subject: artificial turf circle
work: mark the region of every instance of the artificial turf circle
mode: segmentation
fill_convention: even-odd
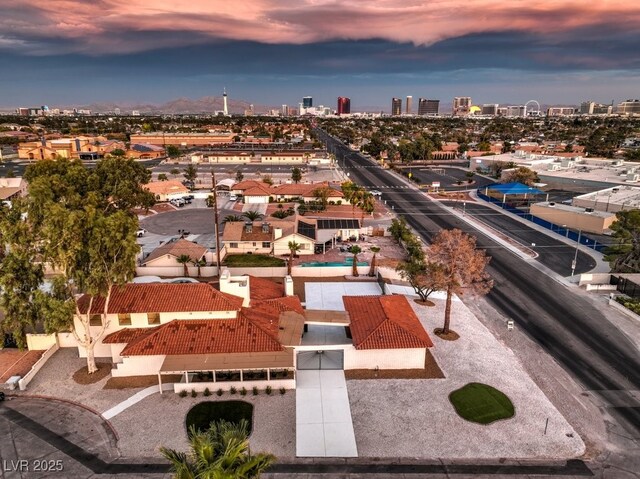
[[[513,417],[515,413],[515,409],[510,399],[502,392],[488,385],[479,383],[470,383],[452,393],[448,396],[457,413],[463,418],[470,421],[485,425],[501,419],[507,419]]]
[[[253,405],[247,402],[241,401],[205,401],[197,404],[188,411],[186,418],[187,431],[193,424],[198,430],[203,431],[207,430],[212,422],[223,420],[238,424],[242,418],[248,422],[248,433],[251,434],[252,428]]]

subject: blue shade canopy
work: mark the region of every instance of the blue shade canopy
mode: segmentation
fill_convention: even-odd
[[[513,195],[536,194],[545,194],[544,192],[536,188],[528,186],[524,184],[516,182],[511,183],[501,184],[496,184],[488,187],[489,190],[496,191],[506,195]]]

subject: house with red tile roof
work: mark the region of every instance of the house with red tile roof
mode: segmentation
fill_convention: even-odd
[[[231,276],[228,270],[223,270],[220,280],[220,291],[205,283],[185,283],[129,284],[113,290],[108,303],[106,331],[95,346],[95,357],[109,357],[113,362],[112,377],[156,375],[161,384],[164,375],[182,375],[182,381],[174,384],[174,391],[262,387],[295,388],[295,371],[307,355],[319,355],[320,350],[340,355],[339,367],[346,369],[420,369],[425,367],[427,349],[434,345],[404,296],[348,296],[343,298],[346,311],[306,311],[294,292],[291,277],[285,277],[283,283],[252,276]],[[104,298],[85,295],[78,300],[79,314],[88,314],[96,333],[101,329]],[[332,344],[331,333],[320,344],[305,340],[306,325],[325,325],[343,332],[344,340]],[[82,357],[84,351],[76,344]]]
[[[349,317],[349,328],[353,345],[344,349],[344,369],[421,369],[425,367],[427,349],[434,346],[431,339],[405,297],[401,295],[388,295],[384,296],[343,296],[343,302]]]
[[[140,259],[136,272],[137,276],[145,276],[149,275],[167,277],[181,277],[185,276],[185,265],[178,262],[178,258],[184,255],[189,257],[190,261],[186,266],[187,275],[192,277],[213,276],[215,261],[215,253],[207,248],[194,242],[182,239],[168,241]]]

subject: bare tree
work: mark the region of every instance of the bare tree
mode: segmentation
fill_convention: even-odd
[[[483,250],[476,249],[476,238],[465,233],[458,229],[452,230],[443,230],[438,233],[430,247],[427,255],[430,261],[438,265],[442,270],[443,289],[447,292],[446,301],[444,325],[442,329],[442,334],[448,334],[450,330],[451,302],[453,294],[463,294],[467,292],[474,294],[487,294],[493,285],[493,283],[485,269],[490,259]]]

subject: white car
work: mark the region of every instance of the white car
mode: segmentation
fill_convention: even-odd
[[[377,190],[370,190],[370,193],[374,196],[378,197],[382,196],[382,195],[381,191]]]
[[[136,235],[137,237],[141,237],[145,235],[147,231],[143,228],[141,228],[137,230]]]

